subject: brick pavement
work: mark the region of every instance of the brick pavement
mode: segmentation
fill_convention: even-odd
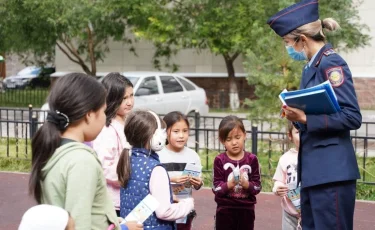
[[[28,208],[35,204],[32,198],[28,196],[27,186],[28,184],[28,174],[6,173],[0,172],[0,230],[16,230],[23,214]],[[264,193],[258,194],[258,203],[256,206],[256,216],[255,229],[260,230],[274,230],[281,229],[281,209],[279,200],[275,195]],[[194,230],[208,230],[213,229],[214,219],[213,220],[216,206],[213,195],[210,189],[203,189],[194,193],[195,201],[195,205],[197,210],[198,216],[194,222]],[[355,215],[355,230],[366,230],[375,229],[375,220],[374,216],[375,212],[375,202],[365,202],[357,201]]]

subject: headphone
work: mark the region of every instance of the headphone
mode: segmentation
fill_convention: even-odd
[[[167,136],[166,129],[162,129],[161,126],[160,119],[158,115],[152,111],[147,111],[150,113],[155,117],[157,124],[157,128],[154,133],[150,142],[151,146],[150,146],[153,151],[159,151],[163,149],[166,143]]]

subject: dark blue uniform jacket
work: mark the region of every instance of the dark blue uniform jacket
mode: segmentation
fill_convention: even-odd
[[[334,114],[326,115],[307,115],[307,125],[299,124],[300,130],[300,144],[298,166],[298,173],[302,188],[333,182],[353,180],[360,178],[356,157],[350,137],[350,130],[354,130],[360,128],[362,119],[354,87],[351,73],[347,64],[332,48],[331,44],[326,44],[317,54],[310,67],[306,66],[303,71],[300,89],[308,88],[319,84],[327,80],[331,82],[341,108],[341,111]]]

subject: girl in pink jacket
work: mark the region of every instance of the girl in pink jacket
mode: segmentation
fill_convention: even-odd
[[[103,79],[102,83],[107,91],[107,96],[106,101],[107,107],[105,111],[106,117],[106,124],[98,136],[92,143],[92,147],[97,153],[102,165],[108,188],[110,194],[118,216],[119,216],[120,204],[120,187],[116,170],[119,158],[122,151],[125,148],[129,149],[130,147],[124,135],[124,127],[126,115],[133,109],[134,102],[133,85],[130,80],[118,73],[110,73]]]

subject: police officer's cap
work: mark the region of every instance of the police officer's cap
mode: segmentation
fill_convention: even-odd
[[[274,31],[281,37],[282,37],[301,26],[315,21],[319,19],[318,4],[318,0],[304,0],[300,2],[290,6],[280,11],[271,17],[267,22]]]

